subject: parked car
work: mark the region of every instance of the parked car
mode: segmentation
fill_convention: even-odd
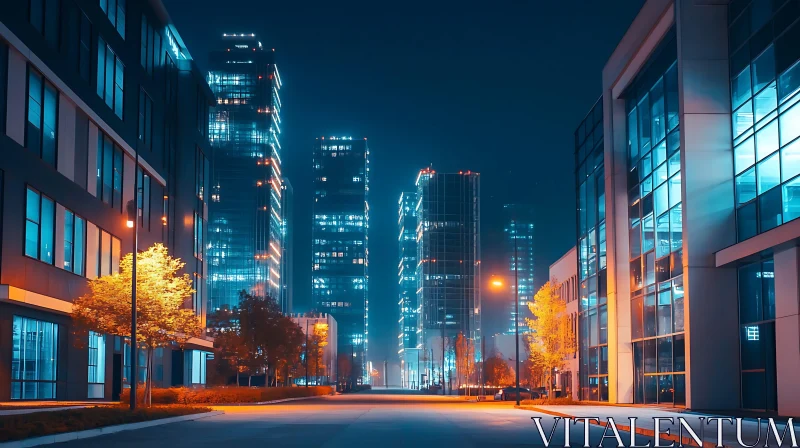
[[[495,400],[508,401],[512,401],[517,399],[517,389],[514,387],[508,387],[500,390],[495,396]],[[519,390],[520,400],[541,398],[539,392],[533,392],[526,388],[521,387]]]

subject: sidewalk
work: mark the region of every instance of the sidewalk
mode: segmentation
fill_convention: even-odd
[[[73,402],[67,401],[14,401],[12,402],[0,402],[0,416],[15,415],[42,412],[55,411],[88,407],[113,404],[112,402],[85,402],[77,401]]]
[[[679,425],[678,417],[684,418],[686,422],[704,442],[704,446],[713,447],[717,445],[717,421],[706,421],[710,417],[734,418],[733,423],[722,421],[723,445],[727,447],[737,447],[741,446],[737,440],[735,414],[716,415],[688,412],[678,408],[634,406],[578,405],[539,405],[535,406],[520,406],[521,409],[536,411],[565,418],[586,417],[597,417],[600,421],[599,426],[605,426],[609,418],[613,418],[614,422],[619,430],[630,431],[630,417],[636,417],[636,432],[641,435],[654,436],[654,417],[672,418],[674,423],[667,421],[661,421],[661,439],[675,441],[678,446]],[[769,447],[779,446],[766,420],[762,420],[760,428],[756,419],[747,418],[742,421],[742,441],[747,445],[754,445],[758,439],[757,447],[765,447],[766,437],[769,432]],[[682,433],[684,445],[698,446],[684,427]],[[777,430],[782,436],[786,422],[782,420],[775,420]],[[782,446],[791,446],[792,440],[787,430]],[[795,433],[800,439],[800,422],[793,422]],[[671,436],[664,436],[668,429]]]

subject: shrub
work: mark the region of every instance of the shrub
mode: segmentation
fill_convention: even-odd
[[[570,397],[561,397],[557,398],[546,398],[530,399],[521,401],[521,405],[579,405],[588,404],[583,402],[574,400]]]
[[[54,411],[46,411],[14,415],[0,416],[0,442],[2,442],[69,432],[87,430],[101,427],[160,419],[210,411],[210,408],[178,406],[143,408],[131,411],[125,406],[94,406],[96,407]]]
[[[235,387],[192,388],[182,387],[162,389],[152,389],[152,399],[154,404],[226,404],[253,403],[284,399],[328,395],[333,393],[332,387],[324,386],[315,386],[313,387],[281,387],[269,388]],[[122,403],[128,403],[130,398],[129,389],[125,389],[121,395]],[[137,392],[141,399],[143,395]]]

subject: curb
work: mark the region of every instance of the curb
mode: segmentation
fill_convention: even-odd
[[[148,421],[117,425],[103,427],[87,430],[63,433],[31,438],[26,439],[0,443],[0,447],[7,448],[25,448],[90,438],[111,434],[119,432],[133,430],[174,423],[197,420],[224,414],[224,411],[212,411],[203,413],[172,417]]]
[[[677,442],[685,446],[697,446],[693,439],[688,436],[680,437],[674,434],[667,434],[661,433],[659,438],[665,440],[673,442]],[[517,406],[513,406],[518,409],[537,412],[558,417],[575,419],[575,416],[545,409],[542,409],[535,406]],[[636,427],[636,434],[649,437],[655,437],[654,430]],[[590,420],[590,424],[603,427],[607,427],[607,421],[603,420]],[[630,432],[630,426],[621,424],[614,422],[617,429],[623,431]],[[713,448],[718,446],[713,442],[709,442],[703,441],[703,448]]]
[[[225,407],[246,406],[267,405],[295,401],[326,397],[331,395],[317,395],[319,396],[300,397],[296,397],[276,400],[260,402],[242,403],[219,404],[207,403],[198,403],[197,405],[217,407]]]

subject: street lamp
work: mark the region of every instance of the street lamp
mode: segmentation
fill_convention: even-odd
[[[134,197],[126,205],[128,217],[126,224],[128,228],[132,229],[133,233],[132,268],[131,305],[131,362],[130,389],[130,409],[135,411],[137,404],[138,368],[137,333],[137,312],[136,297],[138,242],[138,207],[139,187],[138,182],[139,152],[135,151]]]

